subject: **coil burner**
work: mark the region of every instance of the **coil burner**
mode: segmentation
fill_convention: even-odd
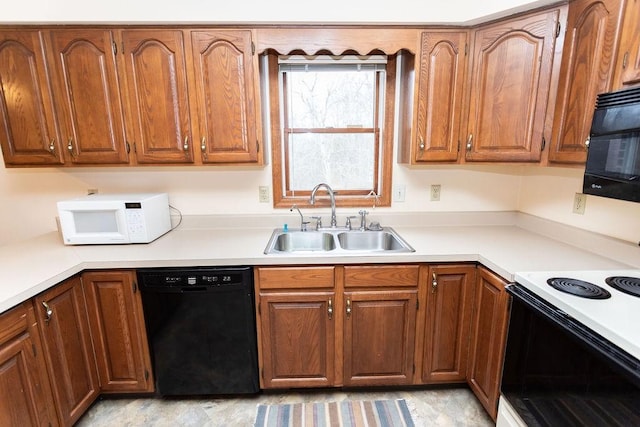
[[[635,277],[621,276],[613,276],[605,279],[606,283],[613,288],[625,293],[636,297],[640,297],[640,278]]]
[[[547,280],[547,283],[554,288],[562,292],[580,297],[591,299],[606,299],[611,297],[611,295],[608,291],[601,287],[589,282],[577,279],[561,277],[556,278],[551,278]]]

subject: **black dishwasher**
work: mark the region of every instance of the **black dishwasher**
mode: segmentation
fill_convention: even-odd
[[[195,268],[159,268],[138,270],[138,277],[156,382],[156,393],[163,396],[175,396],[255,393],[259,391],[255,312],[252,267],[199,267]]]

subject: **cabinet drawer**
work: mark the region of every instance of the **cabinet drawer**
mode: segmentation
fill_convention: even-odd
[[[25,303],[24,303],[0,315],[0,345],[1,345],[28,329],[27,310]]]
[[[375,287],[379,286],[390,287],[398,287],[417,286],[419,266],[415,265],[395,265],[391,266],[346,266],[344,270],[345,280],[345,287]]]
[[[260,289],[280,289],[285,288],[289,289],[310,288],[333,288],[335,282],[334,275],[335,267],[330,266],[324,267],[281,267],[255,268],[255,274],[256,282]]]

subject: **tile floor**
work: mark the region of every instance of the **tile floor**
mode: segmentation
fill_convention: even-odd
[[[265,392],[256,396],[203,399],[119,398],[104,398],[96,402],[77,424],[78,427],[146,426],[161,427],[167,426],[222,427],[252,427],[258,404],[270,404],[288,402],[302,402],[389,399],[405,399],[417,427],[428,426],[492,426],[493,422],[468,388],[447,388],[440,389],[383,390],[369,391],[340,390],[336,391],[307,391]]]

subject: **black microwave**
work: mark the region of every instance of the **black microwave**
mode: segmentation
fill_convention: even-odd
[[[590,133],[587,159],[583,183],[583,193],[629,201],[640,202],[640,87],[613,92],[598,95]]]

